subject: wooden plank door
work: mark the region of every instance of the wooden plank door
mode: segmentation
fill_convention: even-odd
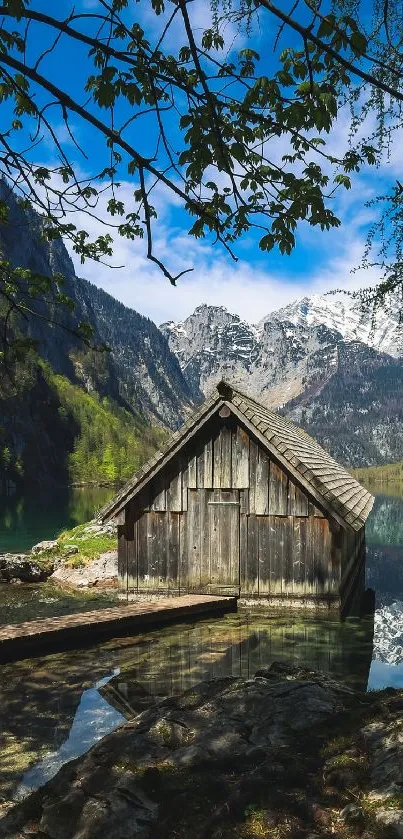
[[[210,548],[210,591],[219,593],[238,594],[240,581],[240,498],[238,489],[228,491],[217,489],[209,492],[209,498],[207,502],[208,512],[205,522],[208,528]]]

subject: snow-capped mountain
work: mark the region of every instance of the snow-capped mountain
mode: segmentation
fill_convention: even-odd
[[[168,340],[170,348],[177,356],[186,379],[194,390],[198,388],[206,395],[221,378],[228,378],[242,389],[251,393],[262,395],[265,404],[275,407],[284,404],[304,391],[313,374],[320,373],[323,381],[329,376],[337,363],[337,343],[342,340],[341,335],[320,324],[311,328],[274,319],[268,320],[258,327],[248,324],[222,307],[203,306],[198,306],[191,316],[181,323],[165,323],[160,328]]]
[[[201,305],[183,322],[162,324],[160,328],[179,361],[184,376],[194,394],[200,389],[206,396],[221,378],[229,379],[242,390],[260,398],[269,407],[280,408],[317,437],[338,458],[351,465],[382,463],[403,457],[403,329],[399,322],[399,301],[395,297],[384,310],[378,312],[373,323],[371,313],[358,310],[356,301],[344,295],[316,296],[300,300],[266,316],[258,325],[249,324],[223,307]]]
[[[374,620],[374,646],[373,655],[374,659],[393,665],[398,665],[403,663],[403,603],[400,601],[395,601],[389,605],[383,605],[375,611]]]
[[[277,311],[266,316],[261,322],[261,328],[267,322],[275,320],[281,323],[287,321],[296,326],[310,327],[324,324],[328,329],[338,331],[346,341],[360,341],[380,351],[396,357],[401,357],[403,353],[403,327],[399,315],[403,308],[403,300],[401,294],[395,292],[383,307],[377,311],[374,318],[369,310],[363,310],[358,301],[343,293],[325,295],[314,295],[302,298]]]
[[[227,376],[247,391],[261,394],[266,405],[281,406],[310,388],[312,381],[325,383],[337,368],[338,346],[341,342],[360,342],[395,359],[403,356],[403,326],[399,321],[399,313],[403,307],[395,295],[384,309],[378,311],[373,319],[371,312],[361,311],[356,300],[342,294],[306,297],[268,315],[257,325],[249,324],[223,307],[203,305],[196,308],[192,315],[182,322],[168,322],[160,326],[179,362],[186,378],[195,392],[200,388],[206,395],[219,378]]]

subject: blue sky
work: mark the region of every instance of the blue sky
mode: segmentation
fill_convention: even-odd
[[[398,175],[402,162],[396,150],[391,161],[379,170],[355,175],[350,192],[340,190],[334,200],[335,211],[342,220],[341,228],[326,233],[302,224],[297,233],[297,246],[291,257],[281,256],[278,252],[262,253],[258,247],[258,236],[250,233],[234,247],[239,260],[235,264],[221,247],[209,241],[196,241],[187,234],[188,221],[177,202],[165,189],[157,187],[153,196],[160,215],[154,236],[156,254],[175,272],[191,266],[194,270],[179,280],[177,288],[173,288],[156,267],[146,260],[144,243],[115,238],[114,255],[110,262],[115,268],[87,261],[82,265],[72,252],[77,273],[105,289],[123,302],[159,323],[171,319],[183,319],[199,304],[223,305],[247,320],[256,322],[269,312],[299,297],[339,287],[350,289],[373,284],[379,279],[375,271],[350,273],[359,263],[364,249],[366,232],[373,218],[372,211],[364,207],[365,200],[375,196],[391,178]],[[103,167],[106,162],[103,142],[92,129],[77,117],[72,117],[71,126],[79,144],[90,152],[85,159],[75,148],[56,109],[50,109],[49,114],[66,151],[81,172],[86,175]],[[61,38],[54,56],[46,57],[41,65],[42,72],[64,89],[78,93],[83,102],[81,81],[87,74],[86,47],[76,46],[73,55],[66,39]],[[152,12],[149,0],[133,3],[130,13],[141,19],[151,40],[157,38],[164,22]],[[342,110],[330,137],[331,148],[337,153],[346,145],[349,122],[347,113]],[[196,0],[189,5],[196,28],[200,31],[209,23],[209,2]],[[55,160],[53,143],[46,137],[33,153],[38,163],[52,164]],[[147,152],[152,142],[152,126],[144,124],[136,137],[139,150]],[[225,31],[226,43],[238,50],[246,40],[229,22]],[[267,54],[272,50],[273,33],[265,31],[257,36],[253,45]],[[132,202],[133,185],[123,171],[120,195],[129,210]],[[75,12],[96,12],[101,9],[100,0],[76,0]],[[100,221],[77,216],[80,224],[95,237],[103,232]],[[47,43],[36,26],[32,28],[34,52],[43,50]],[[174,28],[167,45],[174,50],[181,37],[180,29]],[[48,0],[31,0],[31,8],[49,12]],[[59,0],[60,18],[71,10],[72,0]],[[286,151],[282,140],[276,153],[280,156]],[[102,201],[98,213],[107,217]],[[84,30],[87,24],[84,19],[80,25]]]

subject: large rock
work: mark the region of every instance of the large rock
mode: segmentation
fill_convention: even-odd
[[[202,683],[139,714],[93,747],[87,754],[64,766],[52,781],[7,812],[0,821],[0,839],[155,839],[224,839],[253,836],[310,839],[357,839],[402,838],[403,832],[401,793],[403,746],[401,715],[403,694],[396,690],[364,695],[335,682],[328,676],[299,667],[276,664],[261,669],[252,680],[230,677]],[[113,704],[114,690],[108,692],[108,701]]]
[[[44,552],[51,551],[58,548],[58,540],[45,540],[38,543],[31,548],[31,553],[38,554]]]
[[[376,819],[378,824],[389,830],[391,836],[395,836],[403,839],[403,724],[402,710],[403,706],[401,697],[392,698],[389,714],[369,723],[362,731],[371,757],[371,779],[372,789],[367,797],[371,803],[376,806]]]
[[[96,559],[80,567],[76,567],[65,564],[59,564],[55,571],[51,576],[51,580],[60,585],[74,588],[103,587],[111,587],[117,585],[118,562],[117,551],[108,551],[103,553]]]
[[[115,523],[111,522],[103,523],[99,521],[94,519],[83,529],[83,534],[88,535],[88,534],[96,536],[101,535],[117,535],[117,527]]]
[[[305,736],[323,723],[330,723],[342,712],[357,706],[359,700],[352,690],[306,670],[286,674],[283,670],[267,677],[262,675],[249,680],[230,677],[203,683],[144,712],[105,738],[84,756],[65,766],[43,789],[9,812],[0,825],[0,837],[27,836],[48,839],[127,839],[131,837],[191,836],[195,839],[212,835],[212,828],[222,806],[227,818],[231,806],[244,808],[252,803],[263,778],[265,788],[274,789],[299,777],[304,783],[306,775],[305,760],[299,771],[294,744],[298,737]],[[179,809],[179,821],[187,807],[193,827],[177,825],[178,833],[170,833],[163,820],[171,818],[173,802]],[[206,799],[203,784],[214,795],[214,807]]]
[[[4,554],[0,556],[0,582],[4,583],[8,583],[16,581],[25,582],[38,582],[45,581],[52,573],[54,565],[51,563],[44,565],[38,563],[26,554]]]

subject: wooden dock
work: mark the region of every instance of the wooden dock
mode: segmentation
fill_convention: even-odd
[[[236,611],[238,598],[225,596],[199,595],[186,595],[160,599],[153,602],[139,602],[121,606],[49,618],[0,627],[0,662],[40,655],[69,648],[79,648],[99,641],[122,636],[133,635],[156,626]]]

